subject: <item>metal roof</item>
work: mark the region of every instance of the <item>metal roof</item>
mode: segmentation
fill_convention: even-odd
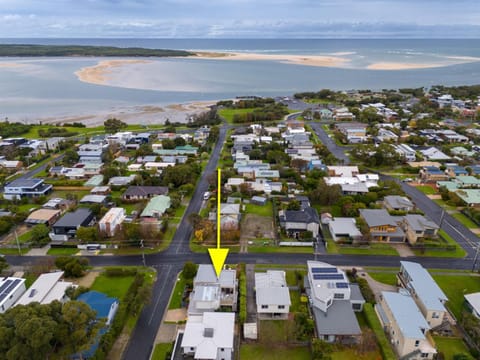
[[[392,314],[394,319],[405,338],[421,339],[425,339],[425,335],[424,332],[430,328],[427,322],[412,298],[409,294],[405,293],[385,292],[385,291],[381,293],[385,302]]]
[[[385,225],[397,226],[397,224],[394,220],[385,209],[360,209],[359,211],[361,216],[363,217],[369,227],[374,227],[378,226]]]
[[[79,208],[73,212],[71,212],[67,213],[54,224],[54,227],[74,227],[81,226],[92,214],[90,210],[86,208]]]
[[[405,261],[400,261],[401,266],[405,271],[410,279],[408,285],[415,292],[419,299],[425,306],[429,310],[446,311],[443,302],[448,301],[447,297],[424,267],[417,263]]]
[[[327,314],[316,307],[312,308],[318,335],[361,335],[361,330],[354,312],[350,301],[346,300],[335,300],[329,308]]]

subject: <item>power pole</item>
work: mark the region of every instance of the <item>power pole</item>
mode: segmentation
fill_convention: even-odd
[[[142,258],[143,266],[147,267],[146,266],[146,261],[144,251],[144,240],[142,240],[144,239],[140,240],[140,244],[142,251]]]
[[[14,232],[17,246],[20,257],[22,255],[20,246],[17,233],[15,228]]]
[[[475,256],[473,262],[472,266],[472,270],[470,271],[474,272],[476,268],[476,264],[478,259],[480,248],[480,243],[477,243]]]

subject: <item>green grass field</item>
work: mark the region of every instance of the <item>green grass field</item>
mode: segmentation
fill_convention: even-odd
[[[264,206],[252,204],[246,204],[246,213],[249,214],[255,214],[253,215],[272,217],[273,210],[272,208],[272,204],[269,200]]]
[[[80,250],[77,248],[50,248],[47,253],[48,255],[59,256],[68,256],[77,254]]]
[[[226,108],[218,111],[219,116],[225,119],[228,123],[233,124],[233,119],[234,115],[238,114],[242,114],[249,113],[257,109],[257,108],[237,109],[232,109]]]
[[[417,189],[427,195],[432,195],[437,193],[437,191],[430,186],[426,185],[419,185],[421,186],[416,186],[416,190]]]
[[[466,253],[464,249],[457,244],[455,240],[451,237],[443,230],[439,230],[438,234],[443,240],[447,245],[452,245],[456,246],[455,251],[433,250],[429,250],[423,251],[416,249],[412,250],[417,256],[436,257],[442,257],[461,258],[465,257]]]
[[[104,293],[110,297],[114,297],[119,299],[123,299],[134,279],[134,276],[116,277],[109,277],[102,273],[95,280],[90,290],[93,290]]]
[[[240,348],[240,359],[243,360],[259,359],[266,360],[311,360],[311,355],[309,350],[306,346],[291,347],[276,345],[278,346],[254,344],[242,344]]]
[[[338,250],[338,253],[342,254],[363,255],[375,255],[394,256],[398,256],[398,253],[395,248],[394,248],[388,244],[383,244],[373,243],[366,248],[351,247],[337,246]]]
[[[468,228],[471,229],[479,228],[479,226],[465,215],[462,213],[455,213],[451,215],[463,225]]]
[[[16,248],[0,248],[0,254],[5,255],[19,255],[19,252],[18,248],[14,247]],[[28,248],[21,248],[20,251],[21,254],[23,255],[27,253],[30,249]]]
[[[177,281],[175,285],[169,305],[168,309],[177,309],[181,308],[182,297],[186,282],[182,275],[182,273],[180,273],[177,279]]]
[[[371,303],[365,303],[363,311],[367,322],[370,326],[374,332],[376,336],[378,345],[380,346],[383,356],[382,356],[384,360],[395,360],[396,357],[379,320]]]
[[[169,343],[159,343],[161,344],[156,344],[151,358],[153,360],[165,360],[168,353],[173,350],[173,344]]]
[[[463,340],[459,338],[433,336],[438,351],[443,353],[445,357],[444,360],[453,360],[454,355],[461,354],[465,354],[469,359],[474,360],[473,356],[471,356],[467,347]]]
[[[392,285],[396,285],[397,282],[396,277],[396,273],[379,272],[375,272],[371,271],[367,273],[375,280],[385,284]]]

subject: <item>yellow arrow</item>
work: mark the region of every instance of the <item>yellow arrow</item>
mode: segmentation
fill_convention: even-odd
[[[211,259],[213,265],[218,279],[228,254],[229,249],[225,248],[220,248],[221,238],[221,216],[220,212],[221,208],[221,169],[218,169],[217,190],[217,247],[215,248],[208,249]]]

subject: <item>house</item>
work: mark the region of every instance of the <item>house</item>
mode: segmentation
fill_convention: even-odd
[[[307,169],[311,171],[312,170],[317,169],[322,171],[327,172],[327,166],[322,163],[324,162],[320,159],[311,159],[308,164]]]
[[[241,217],[240,208],[240,204],[232,204],[222,203],[220,209],[220,223],[221,229],[238,229],[239,227]]]
[[[104,179],[103,175],[94,175],[83,184],[83,186],[89,187],[93,187],[102,185],[103,183],[103,179]]]
[[[158,195],[151,198],[149,202],[142,212],[140,217],[145,218],[155,218],[159,219],[171,205],[171,200],[169,196],[162,195]]]
[[[476,152],[474,151],[467,150],[466,148],[459,146],[461,147],[454,147],[450,149],[451,154],[455,156],[467,157],[471,157],[475,156]]]
[[[464,296],[466,306],[474,316],[480,319],[480,292],[476,292],[478,293],[466,294]]]
[[[254,172],[254,176],[256,179],[261,178],[277,179],[280,177],[279,170],[255,169]]]
[[[125,208],[114,207],[108,210],[108,211],[98,223],[99,230],[104,233],[109,237],[113,237],[120,226],[125,219]]]
[[[21,161],[15,160],[0,160],[0,167],[4,168],[8,170],[18,170],[22,168],[23,164]]]
[[[384,196],[384,200],[383,204],[386,209],[390,211],[403,211],[408,212],[413,210],[414,209],[414,205],[407,197],[395,195]]]
[[[397,135],[390,130],[384,128],[380,128],[378,131],[378,136],[377,134],[376,139],[380,142],[388,141],[392,141],[396,142],[398,139],[398,135]]]
[[[158,186],[129,186],[128,188],[122,196],[123,200],[143,200],[152,198],[153,196],[164,195],[168,195],[168,187]]]
[[[361,312],[365,301],[361,295],[358,286],[354,286],[350,283],[344,271],[327,263],[315,261],[307,261],[308,272],[305,282],[305,289],[308,296],[311,309],[314,318],[317,336],[322,340],[329,342],[336,342],[334,341],[349,343],[355,342],[362,333],[354,312]]]
[[[181,342],[181,346],[184,357],[196,359],[213,360],[229,360],[233,359],[234,339],[235,313],[227,312],[206,312],[201,315],[188,318]]]
[[[60,198],[52,198],[42,205],[42,208],[49,209],[58,209],[62,211],[62,212],[67,210],[72,204],[73,203],[72,201]]]
[[[455,181],[459,188],[480,188],[480,179],[477,178],[473,176],[457,176],[454,181]]]
[[[289,310],[291,303],[289,289],[286,282],[285,271],[275,270],[268,270],[264,273],[255,273],[255,292],[257,308],[257,314],[260,319],[288,319]]]
[[[80,157],[80,161],[81,163],[90,162],[102,163],[102,155],[106,147],[104,145],[98,144],[94,144],[90,143],[88,144],[84,144],[80,145],[77,151],[78,156]]]
[[[448,314],[444,304],[449,300],[426,269],[420,264],[414,262],[404,261],[400,261],[400,270],[397,274],[398,281],[401,286],[409,291],[413,299],[416,303],[431,329],[433,329],[437,327],[447,320]]]
[[[343,134],[346,138],[348,143],[352,143],[353,144],[357,143],[361,143],[367,140],[367,125],[362,123],[337,123],[335,126],[337,130]]]
[[[93,213],[89,209],[85,208],[79,208],[73,212],[66,213],[63,217],[58,220],[52,227],[52,232],[48,235],[52,241],[66,241],[75,237],[77,229],[82,226],[82,227],[86,227],[91,226],[95,223],[95,219]]]
[[[368,186],[364,183],[360,182],[356,182],[354,183],[348,183],[340,184],[343,196],[344,195],[356,195],[365,194],[369,192]]]
[[[327,166],[328,171],[328,175],[332,177],[354,177],[360,173],[358,167],[356,166]]]
[[[102,293],[95,291],[88,291],[78,296],[77,301],[81,301],[87,304],[90,308],[96,312],[96,319],[105,319],[105,325],[108,326],[111,324],[118,309],[119,303],[118,299],[109,297]]]
[[[405,161],[410,162],[414,162],[416,159],[416,151],[408,145],[406,144],[397,144],[399,145],[394,145],[395,150]]]
[[[0,279],[0,313],[3,313],[13,306],[26,290],[25,279],[21,278],[13,277],[5,277]]]
[[[25,221],[25,223],[30,225],[43,224],[50,226],[54,224],[57,221],[61,214],[61,210],[49,209],[38,209],[29,214],[29,215]]]
[[[447,174],[451,177],[463,176],[468,175],[468,171],[462,166],[461,166],[454,164],[447,164],[446,166],[446,170]]]
[[[399,358],[404,359],[418,360],[423,359],[433,359],[436,353],[435,345],[431,336],[427,336],[430,327],[423,315],[408,292],[404,290],[398,293],[382,291],[381,296],[381,302],[375,305],[375,309],[381,323],[389,337]]]
[[[262,206],[266,205],[267,201],[267,198],[260,196],[253,196],[250,202],[253,204]]]
[[[104,195],[106,196],[110,194],[111,190],[109,186],[97,186],[90,190],[90,194],[93,195]]]
[[[311,232],[313,238],[317,238],[319,233],[319,224],[320,220],[317,212],[314,208],[310,207],[305,208],[300,210],[287,210],[279,212],[280,224],[286,231],[289,236],[294,237],[298,239],[304,232],[309,231]]]
[[[83,165],[83,167],[82,168],[85,176],[90,176],[99,175],[103,167],[103,163],[86,163],[81,165]]]
[[[124,186],[129,184],[135,180],[135,175],[130,175],[128,176],[118,176],[110,178],[108,184],[114,186]]]
[[[341,241],[345,241],[350,242],[361,239],[363,236],[359,229],[357,228],[355,218],[349,218],[335,217],[328,222],[329,230],[332,237],[335,242]]]
[[[440,227],[434,222],[422,215],[414,214],[409,214],[404,217],[404,227],[406,234],[407,239],[410,244],[416,244],[420,240],[426,238],[435,238]]]
[[[107,203],[107,196],[103,195],[94,195],[88,194],[90,195],[86,195],[78,202],[81,204],[90,204],[88,205],[95,204],[106,205]]]
[[[428,148],[423,150],[420,150],[420,153],[429,161],[445,161],[450,160],[450,157],[441,151],[434,147],[433,147]]]
[[[449,177],[445,172],[441,171],[438,167],[434,166],[424,166],[420,171],[420,176],[424,181],[429,182],[446,181],[450,178]]]
[[[144,164],[144,166],[145,170],[150,171],[155,171],[159,173],[164,169],[171,166],[171,167],[175,166],[175,163],[173,162],[170,163],[166,162],[148,162]]]
[[[23,197],[35,197],[44,196],[51,192],[53,188],[52,184],[44,184],[44,179],[33,178],[28,179],[16,179],[9,183],[5,184],[3,197],[8,200],[12,200],[19,199]]]
[[[137,172],[142,170],[143,168],[143,164],[131,164],[127,166],[127,170],[133,172]]]
[[[224,269],[220,272],[220,276],[217,278],[214,268],[211,264],[200,264],[193,282],[193,290],[190,296],[190,300],[188,308],[189,317],[211,311],[215,311],[223,307],[236,311],[237,307],[238,287],[238,283],[235,270]]]
[[[476,207],[480,206],[480,189],[459,189],[454,192],[464,201],[464,203],[468,206]]]
[[[74,283],[60,280],[64,276],[64,271],[58,271],[56,272],[41,274],[37,279],[19,299],[15,304],[15,306],[20,305],[27,305],[34,302],[37,302],[41,304],[49,304],[54,301],[59,301],[63,303],[69,300],[68,296],[65,293],[68,288],[77,286]]]
[[[342,108],[338,108],[333,111],[333,119],[336,121],[349,120],[353,120],[355,119],[355,115],[348,110],[348,108],[344,107],[340,107]]]
[[[387,242],[405,242],[405,234],[398,224],[396,219],[392,216],[384,209],[359,209],[360,217],[364,219],[369,229],[369,234],[372,241]]]

